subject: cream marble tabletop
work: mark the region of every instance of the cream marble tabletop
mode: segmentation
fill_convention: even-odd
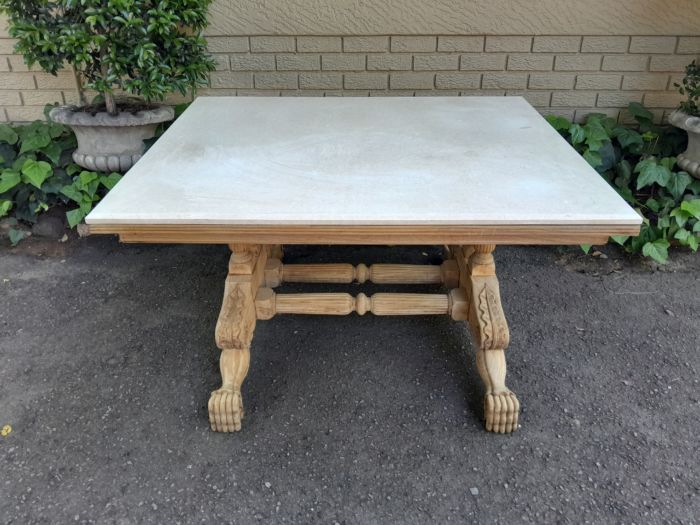
[[[524,99],[517,97],[330,98],[199,97],[87,217],[87,224],[346,225],[639,225],[642,219]]]

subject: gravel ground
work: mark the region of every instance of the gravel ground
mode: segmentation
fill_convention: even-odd
[[[672,265],[659,271],[606,247],[607,259],[587,257],[574,248],[503,247],[496,251],[504,306],[511,330],[508,383],[522,402],[521,430],[506,437],[483,431],[480,386],[465,325],[440,317],[379,318],[282,316],[259,324],[253,345],[251,369],[243,389],[247,412],[242,433],[218,434],[208,430],[206,405],[210,391],[218,387],[218,352],[212,340],[229,254],[224,246],[122,246],[112,237],[90,238],[59,244],[28,242],[18,249],[0,248],[0,425],[12,425],[12,433],[0,439],[0,523],[368,523],[696,523],[699,518],[700,353],[700,257],[675,253]],[[438,262],[438,248],[290,247],[286,261]],[[306,290],[327,290],[328,286],[306,286]]]

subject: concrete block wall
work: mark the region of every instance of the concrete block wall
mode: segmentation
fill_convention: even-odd
[[[256,0],[213,1],[207,38],[217,65],[209,87],[200,91],[200,95],[261,96],[495,96],[522,95],[543,114],[558,114],[577,120],[594,111],[618,117],[630,101],[643,102],[660,122],[682,99],[673,84],[681,79],[685,65],[700,57],[700,1],[678,0],[674,10],[655,0],[592,0],[585,4],[563,0],[471,0],[466,3],[462,0],[393,0],[361,4],[348,0],[325,2],[317,0],[266,0],[263,10]],[[68,70],[55,77],[36,70],[28,70],[21,57],[13,54],[13,41],[2,31],[6,21],[0,18],[0,121],[25,121],[41,117],[45,103],[75,103],[74,79]],[[169,102],[180,102],[182,97],[172,96]]]

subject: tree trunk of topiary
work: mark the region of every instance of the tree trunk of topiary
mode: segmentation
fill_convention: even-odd
[[[107,112],[111,115],[117,115],[118,111],[116,103],[113,94],[105,92],[104,95],[104,99]]]

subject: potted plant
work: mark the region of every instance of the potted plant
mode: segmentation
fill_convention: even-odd
[[[686,150],[677,157],[677,164],[692,176],[700,179],[700,66],[694,60],[686,68],[686,74],[681,84],[675,84],[681,94],[686,95],[687,99],[680,103],[679,108],[670,115],[669,119],[670,123],[686,131],[688,136],[688,145]]]
[[[0,0],[0,10],[8,14],[10,35],[18,40],[15,47],[29,66],[36,63],[44,70],[55,75],[67,65],[72,67],[78,93],[79,106],[60,106],[52,110],[49,116],[54,121],[68,125],[76,134],[78,146],[73,155],[74,162],[88,169],[102,171],[127,171],[144,152],[144,140],[153,137],[159,123],[172,120],[175,115],[171,107],[153,104],[175,90],[184,94],[208,82],[208,72],[214,69],[214,62],[208,54],[200,31],[206,26],[206,12],[211,0],[172,0],[165,2],[150,0]],[[85,88],[98,93],[90,105],[85,102]]]

